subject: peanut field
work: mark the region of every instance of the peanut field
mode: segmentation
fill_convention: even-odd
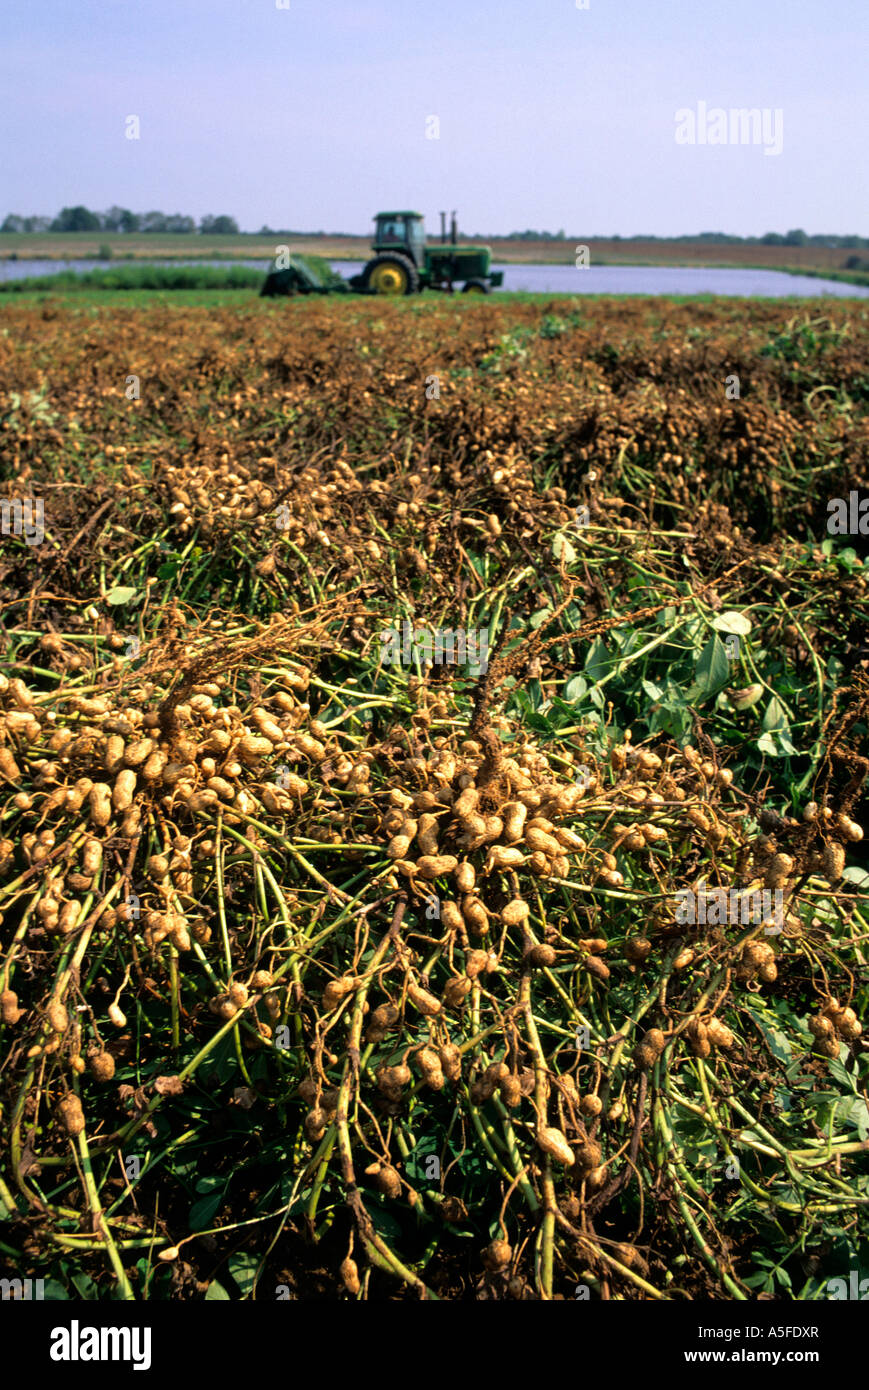
[[[866,852],[869,692],[869,351],[866,303],[548,298],[257,301],[237,290],[238,305],[11,303],[0,310],[0,1130],[0,1267],[46,1279],[46,1297],[141,1300],[827,1300],[830,1281],[869,1267],[869,857]]]

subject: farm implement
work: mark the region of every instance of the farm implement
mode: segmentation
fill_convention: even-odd
[[[489,247],[457,244],[455,214],[452,214],[450,240],[446,239],[445,214],[441,214],[442,224],[441,243],[427,244],[423,215],[413,211],[379,212],[375,218],[374,254],[359,273],[346,280],[333,272],[326,261],[319,257],[285,254],[284,261],[269,272],[260,296],[269,297],[295,294],[352,292],[388,295],[409,295],[428,289],[452,292],[459,285],[463,293],[488,293],[503,282],[503,272],[491,271],[491,253]]]

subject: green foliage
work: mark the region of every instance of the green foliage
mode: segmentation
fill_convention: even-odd
[[[219,267],[192,265],[188,266],[148,263],[113,267],[109,270],[97,269],[79,274],[70,270],[39,277],[25,277],[0,283],[0,294],[19,295],[41,292],[60,291],[75,294],[86,291],[174,291],[193,290],[260,289],[263,279],[262,272],[245,266]]]
[[[844,330],[835,328],[825,316],[806,316],[801,319],[794,319],[781,331],[773,336],[767,345],[761,349],[761,355],[777,357],[789,362],[804,362],[814,357],[825,354],[844,341]]]

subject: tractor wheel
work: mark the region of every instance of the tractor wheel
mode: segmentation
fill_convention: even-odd
[[[462,293],[481,293],[486,294],[490,293],[490,286],[487,281],[480,279],[471,279],[463,285]]]
[[[419,291],[419,274],[414,264],[409,258],[398,253],[384,253],[374,257],[364,268],[362,274],[363,288],[370,292],[387,295],[409,295]]]

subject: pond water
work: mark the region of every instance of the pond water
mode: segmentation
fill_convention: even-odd
[[[766,269],[695,267],[594,266],[581,270],[572,266],[496,265],[492,268],[504,271],[503,290],[558,294],[718,295],[756,297],[797,297],[813,298],[825,296],[869,298],[869,288],[831,280],[794,275]],[[0,261],[0,281],[52,274],[62,270],[71,270],[78,273],[134,264],[128,261],[104,262],[92,260],[7,260]],[[201,265],[227,268],[236,265],[267,273],[271,262],[251,260],[207,260],[202,258],[161,263],[169,265]],[[362,262],[332,261],[332,268],[346,278],[360,270]]]
[[[161,261],[144,259],[141,260],[117,260],[105,261],[97,259],[22,259],[14,261],[8,259],[0,260],[0,282],[31,277],[39,277],[67,271],[83,274],[96,270],[112,270],[136,265],[147,266],[161,265],[169,268],[183,266],[203,266],[229,268],[235,266],[243,266],[265,274],[270,267],[271,262],[251,259],[217,259],[195,258]]]
[[[699,267],[625,266],[592,266],[582,270],[569,266],[515,266],[494,267],[505,271],[503,289],[555,293],[673,295],[709,294],[756,297],[816,297],[828,295],[840,297],[869,297],[869,288],[831,280],[794,275],[763,269]]]

